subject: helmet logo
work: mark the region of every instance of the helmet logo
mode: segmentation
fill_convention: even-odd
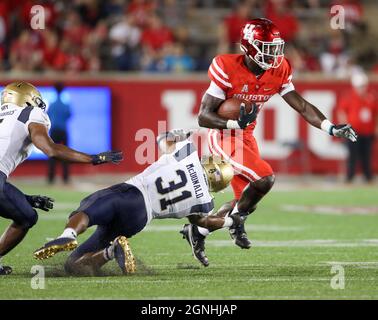
[[[254,37],[253,33],[255,26],[254,24],[246,24],[243,30],[243,39],[247,41],[252,44]]]

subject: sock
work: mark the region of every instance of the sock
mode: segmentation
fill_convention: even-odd
[[[205,237],[209,235],[210,233],[211,232],[207,229],[202,227],[197,227],[197,228],[199,232],[199,233]]]
[[[0,270],[2,267],[2,263],[1,262],[2,256],[0,254]]]
[[[103,251],[103,255],[105,259],[105,260],[109,261],[114,259],[114,249],[113,245],[110,245],[110,246],[104,249]]]
[[[59,238],[68,238],[75,239],[77,238],[77,234],[75,230],[71,228],[66,228],[63,232]]]
[[[232,226],[234,221],[233,220],[231,217],[225,217],[225,219],[224,223],[222,227],[224,228],[226,227],[230,227]]]

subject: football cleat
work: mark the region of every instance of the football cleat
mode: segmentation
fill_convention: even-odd
[[[112,245],[114,246],[114,257],[122,271],[125,274],[135,273],[136,271],[136,262],[134,257],[127,239],[125,236],[118,236],[114,241]]]
[[[229,232],[231,237],[236,245],[243,249],[249,249],[251,246],[251,241],[248,239],[247,234],[244,227],[244,222],[239,222],[239,223],[230,227]]]
[[[203,266],[208,267],[209,263],[208,259],[205,253],[205,237],[199,233],[197,226],[190,224],[185,224],[180,232],[183,236],[183,239],[186,239],[190,245],[191,246],[193,255]]]
[[[53,256],[57,253],[63,251],[71,251],[75,249],[78,245],[76,239],[68,238],[58,238],[48,242],[42,247],[33,252],[34,258],[35,258],[39,260],[44,260],[49,258]]]
[[[0,276],[7,275],[11,274],[12,272],[12,268],[9,266],[0,266]]]

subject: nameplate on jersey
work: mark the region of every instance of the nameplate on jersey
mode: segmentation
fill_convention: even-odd
[[[24,108],[21,112],[17,120],[23,123],[25,123],[29,120],[31,112],[33,109],[33,107],[29,106],[25,108]]]
[[[180,149],[176,152],[174,154],[175,159],[179,162],[180,161],[184,159],[196,151],[196,149],[193,144],[194,143],[189,143],[185,145]]]

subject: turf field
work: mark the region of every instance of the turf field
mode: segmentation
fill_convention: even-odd
[[[121,276],[114,261],[104,269],[104,277],[65,277],[62,264],[68,253],[61,254],[49,260],[40,262],[33,259],[32,252],[48,239],[60,234],[68,214],[87,193],[70,191],[57,188],[35,188],[19,186],[26,192],[37,194],[45,193],[56,198],[56,211],[41,214],[38,224],[28,235],[24,242],[5,258],[4,263],[14,266],[14,274],[0,279],[0,298],[5,299],[195,299],[378,299],[378,192],[376,187],[355,189],[343,188],[318,191],[304,188],[290,191],[274,191],[263,201],[258,210],[248,219],[247,230],[254,247],[249,250],[242,250],[232,244],[227,232],[219,231],[208,238],[206,250],[211,264],[208,268],[200,267],[198,262],[193,259],[188,244],[177,234],[184,220],[153,221],[147,229],[130,240],[132,248],[138,259],[138,272],[131,276]],[[31,267],[38,264],[44,265],[46,276],[45,289],[31,289]],[[345,288],[336,290],[331,288],[331,267],[338,264],[337,270],[343,267],[345,278]],[[230,194],[224,193],[216,197],[217,206],[230,198]],[[8,222],[0,218],[1,233]],[[79,238],[79,243],[83,241],[90,233]]]

